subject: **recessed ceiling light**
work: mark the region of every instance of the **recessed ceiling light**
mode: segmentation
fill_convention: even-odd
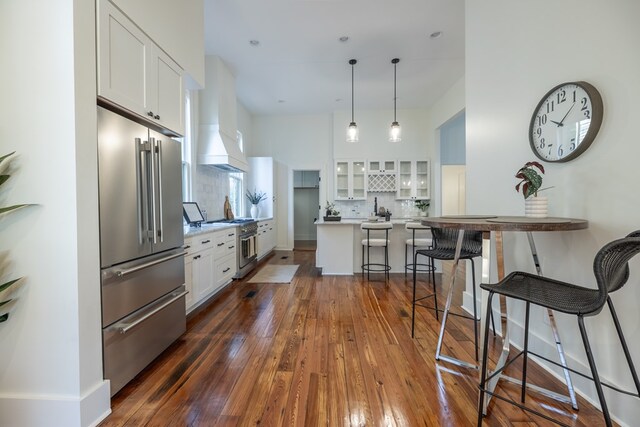
[[[349,39],[349,37],[347,36],[340,36],[338,40],[343,43],[348,41]]]
[[[249,41],[249,44],[252,46],[257,46],[261,43],[259,42],[261,41],[253,39]]]
[[[432,39],[436,39],[441,37],[442,35],[442,31],[438,31],[431,33],[429,37]]]

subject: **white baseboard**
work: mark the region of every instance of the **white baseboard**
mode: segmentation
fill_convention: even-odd
[[[108,380],[103,380],[93,389],[80,398],[64,396],[30,396],[26,395],[16,396],[0,395],[0,425],[5,426],[36,427],[95,427],[111,413],[110,404],[110,385]]]

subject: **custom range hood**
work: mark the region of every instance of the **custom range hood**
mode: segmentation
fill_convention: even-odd
[[[237,103],[235,91],[235,79],[231,71],[223,61],[218,56],[205,56],[205,88],[199,93],[199,107],[200,122],[197,146],[197,160],[199,164],[212,166],[229,172],[247,172],[249,168],[248,163],[238,144],[237,135]]]
[[[250,169],[244,155],[241,151],[238,142],[236,138],[232,138],[219,130],[219,125],[213,124],[211,125],[201,125],[199,129],[198,160],[198,164],[210,165],[229,172],[246,172]]]

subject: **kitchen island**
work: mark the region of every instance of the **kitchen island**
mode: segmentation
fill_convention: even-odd
[[[316,267],[322,268],[322,275],[350,275],[361,272],[362,256],[362,246],[361,242],[365,235],[360,228],[361,224],[367,220],[363,218],[348,219],[344,218],[340,221],[328,221],[320,220],[316,221],[317,233]],[[397,273],[404,272],[405,258],[405,242],[411,235],[405,229],[406,222],[418,222],[417,219],[407,218],[398,218],[390,220],[394,227],[389,233],[390,242],[389,249],[389,262],[391,266],[391,272]],[[371,262],[378,262],[383,259],[383,248],[371,247],[370,252]],[[411,259],[411,253],[407,256]]]

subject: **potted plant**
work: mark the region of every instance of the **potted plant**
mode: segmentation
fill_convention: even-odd
[[[9,317],[10,311],[16,300],[15,296],[21,284],[24,282],[24,278],[22,277],[4,282],[5,273],[7,269],[8,262],[7,255],[0,256],[0,279],[4,279],[0,283],[0,323],[7,321]],[[11,177],[7,172],[11,158],[15,152],[0,157],[0,187]],[[27,203],[5,207],[0,206],[0,216],[23,207],[28,206]]]
[[[340,212],[336,210],[335,205],[334,203],[330,203],[329,201],[326,202],[325,211],[326,215],[324,218],[325,221],[340,221],[341,217],[339,216]]]
[[[420,211],[420,216],[428,216],[428,210],[430,205],[430,201],[428,200],[417,200],[415,201],[415,205]]]
[[[525,201],[525,216],[534,217],[547,217],[548,202],[546,197],[538,196],[538,192],[545,190],[549,188],[541,189],[542,183],[542,176],[545,172],[543,165],[535,161],[527,163],[517,171],[515,177],[521,180],[515,187],[516,191],[520,192],[521,188]]]
[[[267,197],[266,192],[259,192],[254,188],[253,192],[248,191],[247,189],[246,196],[252,205],[250,211],[251,217],[255,219],[259,218],[259,209],[258,205],[261,201],[266,199]]]

